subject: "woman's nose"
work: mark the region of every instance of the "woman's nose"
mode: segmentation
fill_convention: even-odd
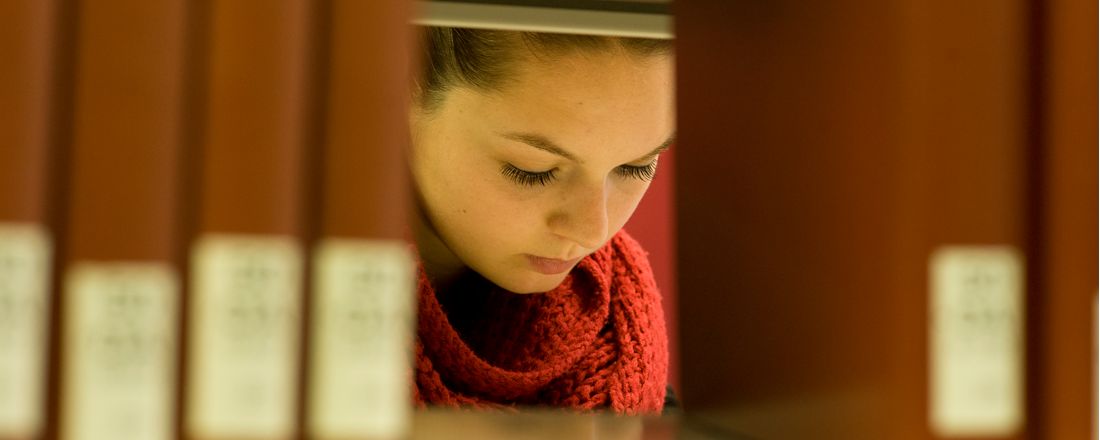
[[[566,193],[563,208],[550,219],[551,230],[556,234],[576,243],[587,250],[597,249],[603,242],[606,237],[608,229],[608,217],[607,202],[608,190],[606,182],[599,183],[575,189]]]

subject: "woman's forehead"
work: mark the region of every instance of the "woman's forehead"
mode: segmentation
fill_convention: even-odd
[[[664,98],[670,102],[673,94],[674,70],[671,56],[663,55],[641,57],[618,51],[603,51],[590,53],[573,53],[550,57],[525,57],[514,65],[509,80],[501,89],[500,97],[547,103],[556,101],[575,102],[604,102],[610,105],[624,105],[640,99]]]
[[[481,119],[481,123],[498,132],[537,133],[567,148],[572,145],[577,154],[584,154],[592,144],[637,149],[621,153],[642,156],[666,140],[674,130],[674,95],[671,58],[665,56],[643,62],[632,56],[609,54],[603,57],[591,56],[573,56],[563,62],[531,61],[517,71],[509,86],[495,93],[467,92],[466,103],[467,117]]]

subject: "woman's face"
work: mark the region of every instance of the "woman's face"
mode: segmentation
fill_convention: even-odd
[[[437,244],[420,247],[423,259],[439,264],[466,265],[500,287],[516,293],[546,292],[559,285],[578,260],[600,248],[625,224],[648,187],[660,152],[670,144],[674,131],[673,61],[670,56],[637,57],[611,51],[570,55],[549,59],[529,58],[516,67],[514,79],[499,92],[486,92],[460,87],[448,91],[443,104],[428,115],[414,108],[411,124],[413,131],[412,171],[430,226],[417,232]]]

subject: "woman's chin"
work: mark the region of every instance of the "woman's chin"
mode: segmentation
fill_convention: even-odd
[[[498,286],[510,292],[521,294],[528,294],[543,293],[555,289],[564,281],[566,274],[548,275],[533,273],[522,276],[511,277],[507,280],[500,280],[504,282],[491,281]]]

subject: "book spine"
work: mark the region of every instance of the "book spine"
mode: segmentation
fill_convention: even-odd
[[[53,246],[47,207],[52,138],[51,127],[56,31],[55,12],[58,4],[52,1],[14,0],[0,4],[0,59],[6,60],[4,69],[0,69],[0,438],[33,438],[40,435],[44,420],[45,367],[52,251]]]
[[[323,160],[321,164],[321,228],[313,252],[309,393],[307,397],[307,429],[311,439],[396,438],[407,435],[411,416],[412,350],[415,334],[415,263],[410,246],[404,241],[408,198],[405,153],[408,143],[408,102],[411,31],[407,24],[411,7],[405,2],[370,2],[335,0],[331,4]]]
[[[302,0],[279,1],[247,0],[208,2],[202,81],[204,85],[197,179],[197,218],[191,250],[187,394],[185,436],[198,439],[285,439],[295,437],[299,381],[304,256],[302,252],[305,141],[309,133],[307,113],[311,99],[311,75],[313,2]]]
[[[59,439],[166,439],[174,436],[177,375],[179,278],[177,273],[179,162],[181,151],[186,27],[186,2],[178,0],[157,1],[123,0],[110,2],[82,1],[77,6],[72,128],[63,258],[64,277],[61,316]]]

